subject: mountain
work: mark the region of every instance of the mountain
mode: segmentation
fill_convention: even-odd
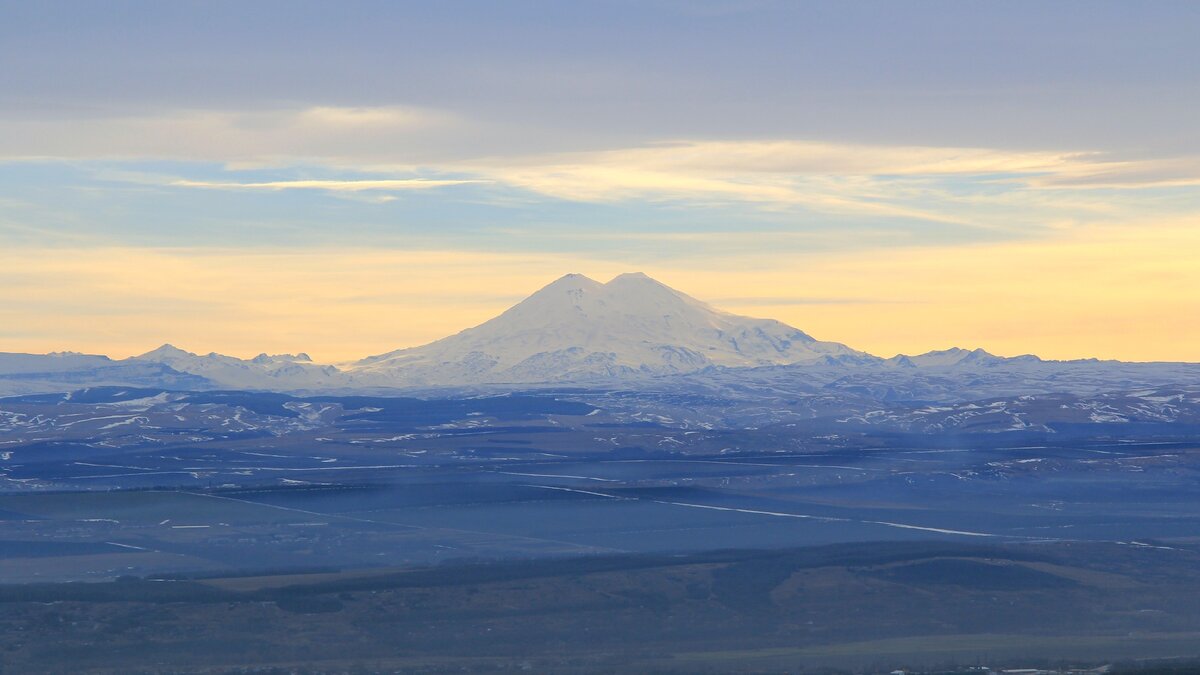
[[[1003,358],[979,349],[956,348],[882,359],[835,342],[819,341],[800,330],[774,320],[750,318],[723,312],[641,274],[631,273],[600,283],[578,274],[565,275],[488,322],[426,345],[393,351],[339,367],[314,363],[306,354],[259,355],[248,360],[214,353],[199,355],[168,345],[126,360],[69,352],[40,355],[0,353],[0,395],[59,392],[105,386],[201,391],[218,389],[306,393],[385,393],[399,389],[455,387],[502,389],[505,385],[562,384],[639,389],[648,392],[703,393],[726,398],[774,396],[783,401],[809,399],[815,410],[852,401],[959,403],[989,398],[1062,393],[1093,396],[1105,393],[1150,391],[1170,386],[1193,387],[1200,381],[1200,363],[1130,363],[1097,360],[1049,361],[1030,355]]]
[[[1033,355],[1025,355],[1014,357],[999,357],[980,348],[969,350],[955,347],[950,349],[933,351],[913,356],[901,354],[886,360],[886,363],[902,367],[933,367],[980,366],[984,367],[1001,365],[1015,362],[1028,363],[1043,363],[1042,359]]]
[[[801,363],[825,359],[876,360],[871,356],[838,343],[819,341],[799,330],[774,320],[750,318],[723,312],[640,273],[628,273],[603,284],[581,275],[568,273],[500,315],[480,325],[421,347],[403,349],[364,359],[351,365],[350,372],[378,375],[395,384],[410,385],[546,382],[686,373],[713,366],[744,367]]]
[[[149,363],[165,365],[175,371],[203,378],[217,387],[233,389],[297,391],[336,388],[349,386],[350,380],[334,366],[313,364],[307,354],[270,356],[264,353],[250,360],[246,360],[214,353],[199,355],[166,344],[156,349],[121,363]]]
[[[134,387],[160,387],[192,391],[228,389],[301,392],[369,387],[370,383],[342,372],[333,366],[313,364],[307,355],[261,355],[249,360],[217,354],[197,355],[168,344],[141,355],[115,361],[106,356],[59,352],[44,355],[0,353],[0,395],[67,391],[87,387],[117,386]]]
[[[112,366],[115,362],[107,356],[85,354],[74,352],[54,352],[42,355],[7,353],[0,353],[0,373],[13,376],[22,375],[41,375],[74,371],[99,369]]]
[[[43,355],[0,353],[0,394],[17,394],[41,392],[63,392],[86,387],[108,386],[165,387],[180,389],[207,389],[216,387],[215,383],[205,378],[175,369],[164,363],[130,360],[113,360],[106,356],[82,354],[71,352],[57,352]]]

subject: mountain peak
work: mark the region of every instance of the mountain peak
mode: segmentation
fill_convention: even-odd
[[[685,295],[641,272],[630,272],[617,275],[602,287],[609,293],[622,290],[653,291],[666,291],[677,296]]]
[[[562,292],[573,293],[581,292],[598,296],[607,296],[615,292],[632,289],[655,289],[661,291],[667,291],[676,296],[687,297],[642,272],[628,272],[617,275],[606,283],[600,283],[585,275],[577,273],[566,274],[540,289],[532,295],[527,300],[547,295],[557,295]]]
[[[570,273],[562,276],[541,289],[541,290],[556,289],[554,290],[587,289],[598,288],[602,285],[590,278],[582,274],[574,273]]]
[[[694,371],[710,366],[757,366],[809,362],[824,356],[861,355],[844,345],[817,341],[796,329],[776,321],[738,316],[717,310],[640,272],[629,272],[601,284],[581,274],[566,274],[487,322],[425,346],[399,350],[360,360],[356,368],[383,373],[412,383],[499,382],[555,381],[629,375],[656,375]]]
[[[194,356],[194,354],[178,348],[168,343],[166,343],[155,349],[141,355],[135,358],[152,360],[173,357]]]
[[[900,355],[893,360],[899,365],[904,365],[900,358],[906,361],[921,366],[993,365],[1006,362],[1005,358],[996,356],[981,348],[977,348],[969,350],[957,347],[947,349],[930,351],[916,356],[908,356]]]
[[[252,363],[261,364],[292,363],[311,363],[311,357],[307,354],[302,352],[297,354],[281,354],[269,355],[264,352],[250,360]]]
[[[916,356],[920,357],[960,356],[965,355],[970,351],[965,349],[957,347],[951,347],[951,348],[940,350],[932,350],[918,355]]]
[[[578,304],[579,299],[584,295],[594,294],[602,289],[603,285],[588,277],[581,274],[572,273],[562,276],[538,290],[521,302],[508,310],[508,312],[518,311],[522,308],[536,307],[538,312],[552,311],[551,306],[560,308]]]
[[[656,283],[661,283],[642,272],[627,272],[617,275],[605,285],[616,283],[623,283],[633,281],[648,281]]]

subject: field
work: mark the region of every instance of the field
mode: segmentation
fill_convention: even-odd
[[[1200,590],[1200,554],[1099,544],[970,545],[949,543],[847,544],[776,551],[729,551],[677,556],[612,555],[553,560],[247,577],[126,579],[96,584],[44,584],[0,587],[0,652],[14,672],[50,671],[133,672],[166,663],[185,672],[299,666],[320,672],[354,668],[449,672],[529,667],[539,671],[606,670],[749,672],[827,668],[924,667],[985,662],[995,665],[1095,664],[1111,660],[1196,654],[1200,609],[1192,600]]]

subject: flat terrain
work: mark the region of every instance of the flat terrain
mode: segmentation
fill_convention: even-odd
[[[433,564],[449,560],[531,559],[606,553],[675,553],[734,548],[765,549],[869,541],[946,540],[964,542],[1110,542],[1130,546],[1190,547],[1200,540],[1200,451],[1184,444],[1094,442],[1074,445],[935,450],[915,448],[835,448],[818,451],[621,458],[602,454],[496,460],[452,453],[396,466],[395,451],[379,449],[373,460],[343,453],[312,460],[303,446],[270,461],[275,465],[312,468],[303,479],[280,479],[251,469],[227,468],[219,483],[77,490],[37,488],[0,495],[0,577],[9,582],[91,580],[169,572],[225,572],[260,569],[358,568]],[[79,470],[68,461],[57,467],[38,465],[40,474]],[[117,460],[141,467],[153,466],[154,457]],[[227,467],[237,467],[242,451],[229,449]],[[139,471],[130,480],[140,484],[148,472]],[[271,449],[278,456],[289,449],[277,444]]]
[[[1109,660],[1200,654],[1200,553],[1104,544],[1009,544],[997,546],[892,542],[771,551],[732,551],[676,556],[627,555],[365,571],[189,579],[179,578],[126,579],[98,584],[44,584],[0,587],[0,653],[12,672],[206,672],[273,667],[319,672],[356,668],[449,672],[519,668],[554,671],[758,672],[833,667],[880,669],[985,662],[1010,665],[1095,664]]]

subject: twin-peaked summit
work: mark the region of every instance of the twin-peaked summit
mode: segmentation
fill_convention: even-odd
[[[376,374],[411,385],[493,382],[545,382],[640,374],[654,375],[695,371],[712,365],[738,367],[797,363],[832,357],[863,357],[867,355],[838,343],[818,341],[801,331],[774,320],[749,318],[723,312],[640,273],[627,273],[602,284],[583,275],[568,273],[490,321],[421,347],[404,349],[365,359],[353,365],[355,373]]]
[[[1093,360],[1043,361],[1036,356],[998,357],[981,350],[953,349],[882,359],[833,342],[823,342],[778,321],[738,316],[718,310],[641,274],[623,274],[604,284],[573,273],[557,280],[488,322],[423,346],[398,350],[339,367],[314,363],[304,354],[261,354],[249,360],[213,353],[199,355],[167,345],[139,356],[118,360],[75,353],[32,354],[0,353],[0,395],[71,391],[87,387],[110,386],[191,390],[224,389],[300,392],[359,392],[428,387],[547,383],[608,384],[635,387],[647,376],[682,374],[671,387],[715,386],[732,390],[818,387],[887,400],[947,401],[1048,392],[1092,393],[1195,383],[1200,364],[1134,364]],[[685,376],[715,365],[731,369]],[[791,366],[795,367],[737,370],[755,366]]]

